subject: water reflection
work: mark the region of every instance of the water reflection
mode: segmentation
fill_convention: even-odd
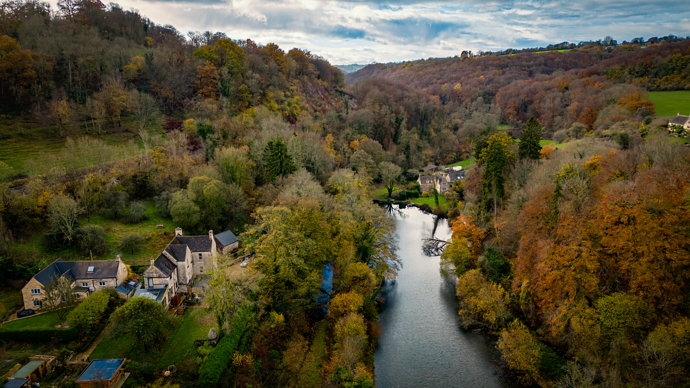
[[[497,356],[494,344],[481,335],[463,331],[458,324],[457,303],[453,284],[442,277],[439,272],[439,257],[427,257],[422,254],[422,239],[432,237],[448,240],[451,232],[445,220],[422,212],[415,208],[393,210],[391,214],[396,218],[401,257],[404,265],[395,283],[384,288],[380,295],[386,300],[379,319],[380,335],[375,357],[376,387],[509,387],[508,381],[500,375],[502,371],[493,361]]]

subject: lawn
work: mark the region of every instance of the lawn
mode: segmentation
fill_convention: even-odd
[[[549,50],[533,52],[536,54],[546,53],[557,52],[566,52],[573,51],[573,49],[562,49],[558,50]]]
[[[164,368],[170,365],[174,365],[186,359],[195,358],[196,354],[193,344],[195,340],[208,338],[209,329],[216,325],[198,325],[197,320],[207,315],[206,310],[201,308],[193,308],[188,310],[178,323],[174,331],[169,335],[161,349],[152,349],[145,353],[137,343],[134,337],[129,335],[121,337],[105,337],[99,344],[90,356],[90,359],[117,358],[127,358],[135,361],[155,363],[158,368]]]
[[[648,95],[649,99],[656,105],[656,115],[660,117],[676,116],[679,112],[682,115],[686,115],[690,114],[690,91],[675,91],[649,92]]]
[[[90,221],[85,217],[80,220],[80,225],[94,224],[105,228],[110,249],[108,253],[102,256],[94,256],[94,259],[113,259],[119,254],[125,263],[132,265],[148,265],[150,256],[157,257],[174,236],[174,226],[172,220],[163,218],[158,214],[152,201],[145,202],[148,219],[137,224],[129,224],[121,220],[111,220],[98,214],[90,216]],[[66,247],[54,252],[47,252],[41,242],[43,232],[39,232],[21,244],[15,244],[15,247],[27,253],[33,252],[43,258],[49,263],[58,258],[66,260],[84,260],[89,258],[73,247]],[[134,233],[142,234],[146,240],[145,248],[137,252],[125,252],[119,249],[119,242],[122,237]],[[160,224],[165,226],[160,229],[156,227]]]
[[[2,325],[1,330],[26,330],[49,329],[54,329],[55,326],[66,321],[67,314],[72,310],[70,309],[64,314],[62,319],[58,318],[58,315],[54,312],[45,313],[31,317],[12,321]]]
[[[462,166],[463,168],[464,169],[471,165],[476,163],[476,159],[475,157],[471,157],[463,161],[459,162],[446,166],[444,166],[449,168],[451,167]]]
[[[433,195],[429,197],[420,197],[413,200],[411,201],[414,203],[418,205],[426,204],[433,208],[436,206],[434,197]],[[447,209],[447,204],[444,195],[440,194],[438,195],[439,203],[439,204],[444,210]]]
[[[21,304],[23,299],[22,295],[21,290],[17,290],[9,288],[0,291],[0,319],[13,309],[16,304]]]

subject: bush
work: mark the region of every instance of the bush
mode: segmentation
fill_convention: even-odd
[[[560,130],[556,132],[555,132],[553,136],[553,140],[557,143],[559,144],[564,142],[568,137],[566,130]]]
[[[571,127],[567,129],[567,136],[572,137],[570,138],[580,139],[584,137],[587,131],[587,126],[578,122],[576,122],[571,125]]]
[[[630,137],[628,133],[615,133],[611,135],[612,139],[621,147],[621,149],[625,150],[629,149],[630,145]]]
[[[77,230],[76,235],[77,246],[84,256],[96,255],[97,256],[106,254],[110,249],[107,239],[105,230],[101,227],[96,225],[88,225],[81,227]]]
[[[423,192],[425,193],[422,193],[421,197],[426,198],[430,197],[432,195],[428,192]]]
[[[145,246],[145,239],[142,235],[138,234],[129,234],[129,235],[122,237],[119,244],[119,249],[125,252],[129,252],[133,254],[141,249]]]
[[[104,215],[112,219],[118,218],[125,210],[126,204],[128,198],[128,194],[123,191],[111,191],[109,190],[104,193],[103,197],[104,201],[103,210]]]
[[[156,208],[161,217],[167,218],[171,218],[170,209],[170,204],[172,199],[173,193],[168,191],[163,191],[160,195],[154,198]]]
[[[199,372],[199,382],[201,386],[212,387],[216,387],[223,373],[227,368],[246,328],[250,317],[249,312],[245,309],[240,309],[233,318],[230,328],[230,334],[224,337],[215,348],[201,368]]]
[[[117,299],[117,294],[109,290],[102,290],[94,293],[87,297],[68,314],[67,321],[71,327],[78,329],[81,334],[86,338],[96,328],[103,318],[113,307]]]
[[[148,219],[150,217],[146,213],[146,206],[141,202],[134,202],[130,204],[129,209],[127,213],[127,222],[135,224]]]

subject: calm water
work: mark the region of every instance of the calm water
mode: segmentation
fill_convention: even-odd
[[[380,388],[397,387],[507,387],[511,386],[501,374],[501,370],[494,361],[499,357],[493,343],[483,336],[476,333],[463,331],[458,324],[458,310],[454,287],[442,277],[439,271],[439,257],[425,257],[422,252],[422,238],[433,237],[449,240],[451,232],[445,220],[439,220],[414,208],[408,208],[393,212],[397,222],[397,233],[399,240],[399,254],[403,261],[403,268],[394,284],[387,286],[380,294],[387,300],[379,317],[380,336],[375,356],[375,370],[376,386]]]

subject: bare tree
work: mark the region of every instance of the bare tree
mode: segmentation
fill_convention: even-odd
[[[130,92],[128,103],[128,108],[131,113],[131,116],[135,121],[138,124],[140,133],[142,132],[159,117],[159,110],[155,99],[147,93],[143,93],[136,90]]]
[[[53,198],[49,203],[48,208],[48,215],[49,221],[52,227],[56,232],[60,232],[65,240],[68,242],[72,242],[76,234],[76,231],[78,227],[78,217],[81,213],[81,209],[76,202],[71,198],[63,196]]]
[[[63,318],[69,308],[78,302],[79,297],[72,286],[72,282],[63,276],[56,276],[43,286],[45,295],[43,299],[43,306],[50,311],[54,311],[57,315],[59,319]]]

